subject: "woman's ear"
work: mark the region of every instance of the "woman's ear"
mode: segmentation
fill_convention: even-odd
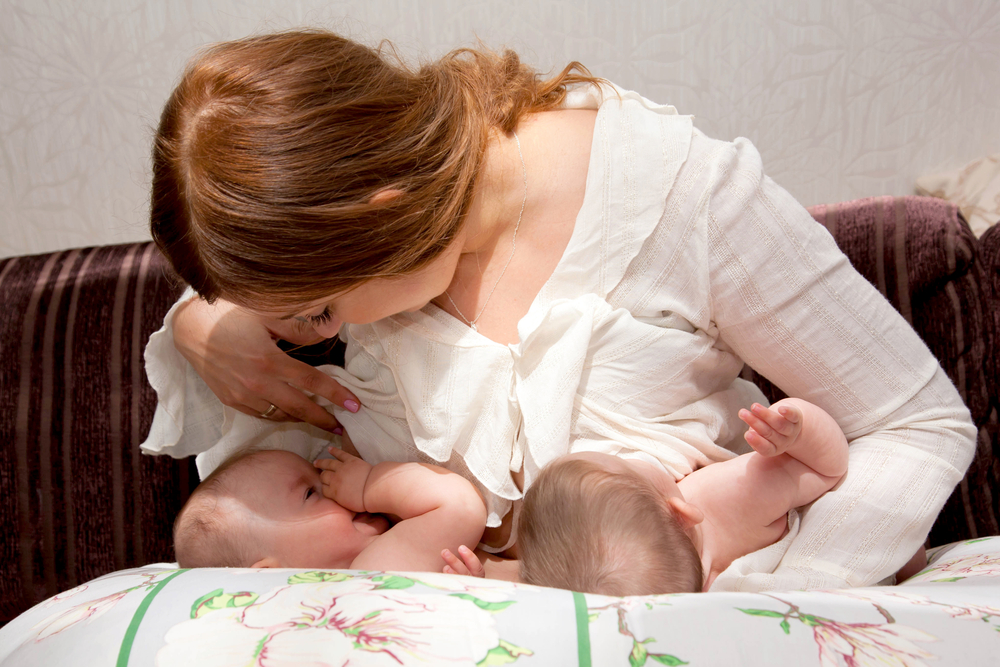
[[[668,506],[685,531],[689,530],[704,521],[704,515],[702,511],[682,498],[674,496],[667,499]]]
[[[369,204],[376,205],[387,204],[404,193],[404,191],[398,188],[386,187],[376,192],[369,200]]]
[[[261,559],[254,563],[251,567],[255,569],[262,568],[277,568],[282,566],[277,559],[272,557],[266,557]]]

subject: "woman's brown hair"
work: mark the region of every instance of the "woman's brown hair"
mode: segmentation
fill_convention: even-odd
[[[265,35],[213,45],[193,60],[164,107],[154,143],[151,224],[152,236],[180,276],[208,301],[221,297],[246,306],[275,309],[310,302],[349,289],[371,278],[401,276],[419,269],[439,255],[457,235],[470,204],[491,131],[511,132],[525,114],[558,107],[571,84],[597,81],[577,62],[545,81],[510,52],[461,49],[415,70],[402,64],[389,47],[373,49],[325,31],[309,30]],[[400,191],[399,197],[372,197],[387,188]]]

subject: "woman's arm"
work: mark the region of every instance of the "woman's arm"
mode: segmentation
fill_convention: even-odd
[[[763,175],[759,153],[747,141],[717,142],[695,133],[688,158],[666,204],[690,227],[700,261],[709,303],[704,326],[717,326],[721,342],[788,394],[814,403],[832,415],[851,443],[849,470],[840,486],[817,500],[803,516],[800,532],[776,571],[744,586],[801,588],[856,586],[874,583],[901,567],[925,539],[936,516],[972,459],[975,429],[960,396],[917,334],[880,294],[853,269],[830,235],[786,192]]]

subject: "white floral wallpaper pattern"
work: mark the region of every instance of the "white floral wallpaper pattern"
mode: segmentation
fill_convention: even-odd
[[[696,116],[698,127],[719,138],[750,137],[762,152],[768,173],[807,205],[871,195],[912,193],[915,177],[1000,151],[1000,4],[994,0],[651,0],[507,0],[500,2],[453,0],[0,0],[0,256],[144,239],[149,172],[148,145],[161,106],[187,58],[205,43],[300,25],[323,25],[370,43],[389,37],[410,58],[429,58],[479,39],[492,47],[509,46],[543,71],[558,68],[575,58],[597,74]]]

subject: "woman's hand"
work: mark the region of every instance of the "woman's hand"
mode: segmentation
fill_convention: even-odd
[[[260,417],[274,405],[278,410],[268,413],[268,419],[282,421],[304,421],[329,431],[339,432],[338,422],[331,413],[311,400],[302,390],[318,395],[353,412],[360,407],[356,397],[327,375],[304,363],[290,357],[279,349],[275,341],[290,324],[281,320],[267,320],[244,310],[231,303],[219,300],[214,305],[196,297],[180,306],[174,317],[173,333],[175,346],[222,403],[246,414]]]

